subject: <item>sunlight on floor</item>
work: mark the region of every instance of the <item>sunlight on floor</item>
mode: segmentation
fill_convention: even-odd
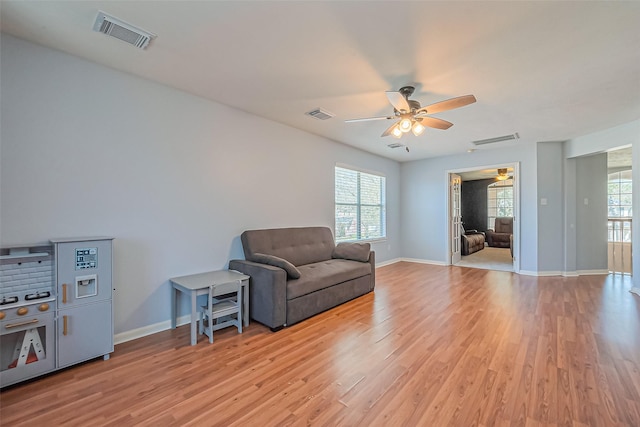
[[[485,247],[485,248],[468,256],[463,256],[460,262],[457,263],[456,266],[495,270],[504,271],[513,271],[513,262],[508,248]]]

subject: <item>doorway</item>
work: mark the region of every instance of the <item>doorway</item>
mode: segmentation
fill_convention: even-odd
[[[607,194],[608,230],[607,234],[608,258],[608,269],[611,273],[622,274],[632,274],[632,197],[633,190],[632,170],[632,147],[607,152]]]
[[[477,167],[461,170],[448,171],[448,205],[447,226],[449,231],[447,253],[449,264],[466,267],[519,272],[519,228],[518,214],[519,206],[518,163]],[[459,199],[456,199],[455,182],[459,183]]]

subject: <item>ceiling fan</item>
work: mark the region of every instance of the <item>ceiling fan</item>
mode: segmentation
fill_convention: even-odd
[[[451,122],[430,116],[432,114],[457,108],[476,102],[476,98],[472,95],[467,95],[441,101],[422,108],[418,101],[408,99],[416,89],[412,86],[405,86],[396,91],[389,91],[385,92],[388,99],[394,108],[394,114],[386,116],[345,120],[346,123],[377,120],[398,120],[384,131],[381,136],[384,137],[390,135],[399,138],[405,133],[412,131],[414,135],[418,136],[424,132],[425,126],[445,130],[453,125]]]

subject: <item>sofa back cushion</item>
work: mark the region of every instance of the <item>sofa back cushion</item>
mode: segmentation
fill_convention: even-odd
[[[331,259],[335,244],[331,230],[327,227],[297,227],[293,228],[263,229],[259,230],[248,230],[242,233],[241,237],[245,258],[250,261],[257,261],[253,256],[257,253],[272,255],[287,260],[295,266],[305,265]]]
[[[337,244],[332,254],[333,259],[334,258],[352,260],[356,261],[365,262],[369,261],[370,251],[370,243],[350,242],[343,242]]]
[[[494,229],[496,233],[512,233],[513,227],[513,218],[511,217],[498,217],[496,218],[495,219],[495,225]]]

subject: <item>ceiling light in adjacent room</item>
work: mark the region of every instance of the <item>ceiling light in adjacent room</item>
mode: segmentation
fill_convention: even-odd
[[[509,179],[511,177],[509,177],[507,168],[501,168],[496,170],[499,172],[496,178],[497,180],[502,181]]]

